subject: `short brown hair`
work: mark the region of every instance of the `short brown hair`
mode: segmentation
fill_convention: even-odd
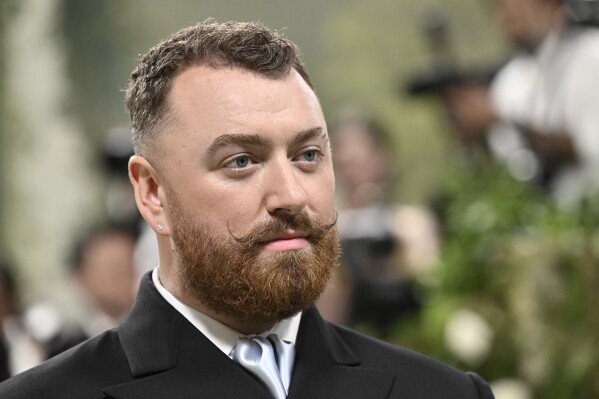
[[[164,119],[168,108],[167,99],[174,77],[188,67],[194,65],[203,65],[215,68],[227,67],[248,70],[273,79],[284,77],[294,68],[313,89],[312,82],[301,61],[299,49],[295,44],[277,32],[271,30],[259,23],[228,22],[222,23],[207,20],[192,26],[185,28],[171,35],[152,48],[142,57],[133,72],[125,94],[125,102],[130,114],[132,125],[133,143],[136,153],[146,153],[149,139],[156,136],[157,127]]]

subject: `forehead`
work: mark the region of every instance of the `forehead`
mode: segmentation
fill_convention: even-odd
[[[169,98],[169,107],[173,118],[182,132],[197,133],[206,141],[211,141],[223,134],[240,133],[263,134],[273,133],[296,132],[317,126],[324,126],[324,119],[318,99],[313,91],[296,71],[292,70],[289,75],[276,79],[262,76],[252,72],[233,68],[214,68],[203,66],[194,66],[185,70],[175,78]]]

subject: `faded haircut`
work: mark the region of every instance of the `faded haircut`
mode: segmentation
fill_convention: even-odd
[[[312,82],[301,61],[299,47],[279,33],[271,30],[259,23],[252,22],[248,23],[231,21],[223,23],[207,20],[192,26],[185,28],[171,35],[153,47],[142,57],[132,73],[130,81],[126,89],[125,101],[132,123],[132,140],[136,154],[145,155],[149,150],[149,144],[157,135],[160,126],[168,117],[168,96],[173,81],[176,76],[190,66],[202,65],[214,68],[237,68],[253,72],[272,79],[284,78],[293,69],[297,71],[312,89]]]

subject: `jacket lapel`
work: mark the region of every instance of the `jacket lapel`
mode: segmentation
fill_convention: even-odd
[[[200,399],[225,398],[270,399],[268,393],[249,373],[223,353],[160,296],[147,274],[142,283],[136,304],[130,315],[118,329],[119,337],[131,369],[132,377],[130,381],[104,388],[104,393],[109,399],[163,399],[186,399],[192,397]],[[315,308],[304,312],[298,335],[296,350],[296,360],[288,399],[318,398],[339,399],[352,399],[357,398],[382,399],[387,397],[394,381],[394,374],[361,366],[360,360],[347,346],[333,328],[323,322]]]
[[[210,342],[189,323],[183,323],[181,330],[180,344],[176,367],[158,373],[138,378],[131,382],[107,388],[103,391],[108,397],[116,399],[135,399],[139,398],[150,399],[183,399],[196,398],[200,399],[233,398],[270,399],[266,390],[243,369],[224,354]]]
[[[368,368],[362,366],[359,358],[350,350],[342,339],[333,328],[325,323],[316,310],[313,308],[304,313],[301,324],[297,342],[296,361],[288,399],[320,398],[335,399],[348,399],[359,398],[380,399],[387,398],[396,376],[392,373]]]
[[[234,397],[241,397],[250,399],[269,399],[267,391],[250,375],[221,351],[159,295],[150,279],[146,276],[141,285],[136,304],[128,318],[119,326],[118,333],[132,373],[132,380],[114,386],[106,387],[103,392],[107,397],[117,399],[164,399],[194,398],[203,399]]]

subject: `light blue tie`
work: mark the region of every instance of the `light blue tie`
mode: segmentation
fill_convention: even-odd
[[[272,334],[265,338],[261,336],[245,337],[239,337],[231,356],[233,360],[237,362],[264,383],[266,387],[275,399],[286,399],[293,369],[295,354],[294,344],[281,340],[276,334]]]

